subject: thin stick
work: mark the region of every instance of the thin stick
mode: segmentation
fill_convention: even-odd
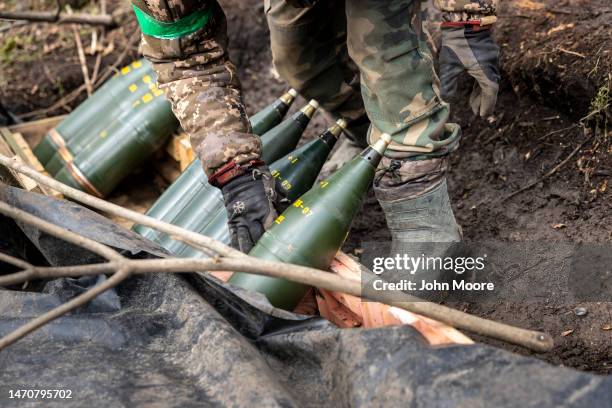
[[[11,20],[23,20],[35,22],[47,22],[61,24],[75,24],[100,25],[110,27],[116,26],[116,23],[111,15],[71,14],[51,12],[40,12],[32,11],[18,12],[0,11],[0,19]]]
[[[40,279],[37,275],[37,268],[28,268],[19,272],[6,275],[0,276],[0,287],[5,287],[19,284],[20,283],[24,283],[33,280]]]
[[[541,140],[547,138],[552,135],[566,131],[574,128],[579,126],[578,124],[574,124],[568,127],[552,131],[538,138],[538,140]]]
[[[98,78],[96,83],[94,83],[94,88],[96,88],[100,85],[113,74],[123,62],[129,51],[132,43],[135,39],[139,37],[140,33],[139,30],[135,30],[129,38],[126,45],[124,49],[113,64],[108,67],[107,68],[103,75]]]
[[[92,84],[95,84],[98,76],[102,60],[102,53],[98,51],[91,79]],[[99,42],[103,48],[104,41],[106,36],[106,27],[102,27]],[[106,0],[100,0],[100,9],[102,15],[106,14]],[[91,50],[93,53],[97,52],[95,48]]]
[[[79,96],[86,88],[85,84],[83,84],[56,102],[50,107],[30,112],[19,116],[20,119],[25,119],[41,115],[43,115],[56,110],[70,103],[79,97]]]
[[[586,58],[586,56],[580,53],[562,48],[561,47],[557,47],[558,50],[565,53],[576,56],[580,58]]]
[[[31,264],[18,258],[12,256],[4,253],[0,252],[0,261],[7,263],[20,268],[23,269],[29,269],[33,267]]]
[[[24,164],[22,164],[4,155],[0,154],[0,164],[26,175],[34,180],[59,192],[66,196],[99,210],[160,231],[172,236],[176,239],[189,244],[197,248],[198,246],[207,248],[220,255],[238,257],[245,257],[246,255],[222,243],[211,238],[153,218],[119,206],[98,198],[68,186],[40,173],[34,169]]]
[[[91,96],[93,92],[92,84],[90,80],[87,62],[82,43],[81,38],[76,25],[73,25],[72,28],[74,35],[77,48],[77,53],[81,68],[82,73],[88,96]]]
[[[536,185],[540,182],[546,179],[557,172],[561,168],[571,160],[592,138],[589,138],[578,146],[569,154],[567,158],[553,168],[543,176],[528,184],[520,189],[515,191],[503,198],[500,202],[504,202],[518,194],[519,194],[531,188]]]
[[[130,276],[129,268],[121,268],[107,280],[69,301],[51,310],[32,320],[0,339],[0,350],[12,344],[25,336],[55,319],[60,317],[81,306],[87,303],[110,288],[114,287]]]
[[[389,295],[385,292],[362,293],[362,287],[360,282],[344,278],[328,272],[306,267],[262,260],[250,257],[246,259],[219,258],[215,259],[169,258],[165,259],[125,260],[118,263],[135,274],[152,273],[181,273],[202,270],[231,270],[284,279],[315,287],[360,297],[364,297],[438,320],[454,327],[520,345],[538,351],[548,351],[552,346],[552,339],[545,333],[523,329],[471,315],[454,309],[405,294],[405,301],[397,301],[398,294]],[[38,277],[55,278],[63,276],[77,276],[94,275],[109,272],[118,266],[113,263],[52,268],[38,268]]]
[[[39,229],[50,234],[75,245],[82,247],[103,257],[110,260],[121,260],[125,258],[110,248],[100,243],[60,227],[24,211],[14,207],[4,202],[0,201],[0,213],[19,221],[35,226]]]

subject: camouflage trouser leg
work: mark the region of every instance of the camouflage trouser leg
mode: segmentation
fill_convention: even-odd
[[[265,0],[265,10],[270,30],[272,55],[275,67],[278,72],[288,83],[306,97],[317,99],[325,110],[336,116],[343,117],[349,120],[349,128],[358,128],[365,118],[366,125],[361,131],[364,144],[368,123],[360,93],[359,70],[347,54],[346,21],[344,0],[327,0],[318,2],[314,7],[297,9],[283,0]]]
[[[388,157],[419,159],[444,155],[457,146],[460,128],[446,124],[450,108],[439,98],[439,82],[434,72],[432,58],[423,36],[419,14],[421,0],[374,0],[320,1],[313,8],[295,9],[282,0],[266,0],[266,10],[270,27],[274,63],[280,75],[307,96],[318,98],[324,108],[340,115],[352,112],[354,117],[363,111],[346,109],[342,105],[356,106],[355,86],[360,82],[363,103],[372,124],[370,142],[375,141],[382,132],[390,133],[394,140],[387,153]],[[344,57],[344,41],[346,41],[348,53],[360,71],[360,81],[345,75],[350,71]]]
[[[439,81],[434,71],[432,57],[421,28],[420,13],[421,0],[352,0],[346,2],[348,52],[360,69],[362,94],[367,112],[372,124],[370,142],[377,140],[381,132],[392,134],[393,142],[386,156],[398,158],[424,158],[446,154],[456,146],[460,135],[458,126],[446,126],[450,108],[439,97]]]

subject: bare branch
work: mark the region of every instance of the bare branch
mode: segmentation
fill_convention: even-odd
[[[201,247],[207,248],[220,255],[238,257],[245,257],[246,255],[222,243],[211,238],[170,224],[108,202],[68,186],[40,173],[28,166],[20,163],[6,156],[0,154],[0,164],[20,172],[40,183],[62,193],[65,196],[85,204],[96,209],[160,231],[172,236],[176,239],[193,246],[197,249]]]
[[[0,202],[0,213],[19,221],[35,226],[41,230],[68,242],[82,247],[103,257],[110,260],[121,260],[126,259],[115,251],[108,247],[95,241],[65,229],[35,216],[22,210],[16,208],[4,202]]]
[[[18,258],[12,256],[4,253],[0,252],[0,261],[16,266],[22,269],[29,269],[33,267],[31,264]]]
[[[565,165],[592,139],[588,138],[574,149],[565,159],[541,177],[519,189],[509,194],[502,199],[501,202],[504,202],[517,195],[533,187],[542,181],[546,179],[554,174],[561,168]]]
[[[11,20],[22,20],[34,22],[45,22],[61,24],[73,24],[100,25],[110,27],[116,26],[116,23],[111,15],[105,14],[101,15],[83,14],[69,14],[53,12],[48,12],[28,11],[20,12],[0,11],[0,19]]]
[[[60,317],[85,304],[104,292],[109,289],[116,286],[131,275],[128,268],[122,268],[105,281],[82,294],[32,320],[0,339],[0,351],[25,336],[55,319]]]
[[[75,43],[77,48],[77,53],[82,73],[88,96],[92,96],[93,90],[92,82],[90,79],[88,67],[86,58],[81,39],[78,29],[78,25],[73,25],[72,28],[75,39]]]
[[[190,259],[177,258],[138,260],[125,260],[118,263],[134,274],[153,273],[180,273],[184,272],[226,270],[243,272],[289,280],[311,286],[359,297],[366,297],[373,301],[390,305],[440,321],[454,327],[520,345],[538,351],[548,351],[552,346],[552,339],[545,333],[523,329],[471,315],[451,308],[404,294],[405,300],[399,302],[395,293],[392,298],[385,292],[362,293],[361,283],[324,271],[297,265],[291,265],[249,257],[245,259],[220,258],[216,259]],[[112,271],[118,264],[108,263],[55,268],[38,268],[38,277],[53,278],[68,276],[95,275]]]

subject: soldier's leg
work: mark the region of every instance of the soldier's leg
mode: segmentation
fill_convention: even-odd
[[[461,132],[457,125],[446,123],[449,115],[449,107],[440,99],[438,81],[433,68],[432,58],[421,29],[419,16],[420,0],[351,0],[346,2],[349,53],[360,69],[362,91],[365,107],[372,124],[368,140],[373,143],[383,132],[391,134],[393,140],[383,161],[381,173],[375,184],[375,191],[385,213],[394,242],[444,242],[460,240],[461,234],[452,212],[446,187],[447,154],[457,147]]]
[[[307,98],[317,99],[323,108],[336,117],[343,117],[349,121],[348,133],[362,145],[366,144],[365,137],[369,122],[366,115],[360,93],[358,69],[348,56],[346,41],[346,20],[344,0],[327,0],[317,2],[313,7],[303,8],[295,8],[283,0],[266,0],[264,4],[270,32],[272,53],[274,65],[280,76]]]

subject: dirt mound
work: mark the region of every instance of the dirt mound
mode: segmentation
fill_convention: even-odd
[[[609,92],[612,76],[612,25],[609,20],[612,15],[612,6],[609,0],[518,0],[503,2],[499,23],[496,29],[498,38],[502,39],[502,63],[517,92],[526,92],[537,97],[539,101],[568,113],[574,120],[583,117],[590,112],[592,101],[602,87],[607,87]]]

